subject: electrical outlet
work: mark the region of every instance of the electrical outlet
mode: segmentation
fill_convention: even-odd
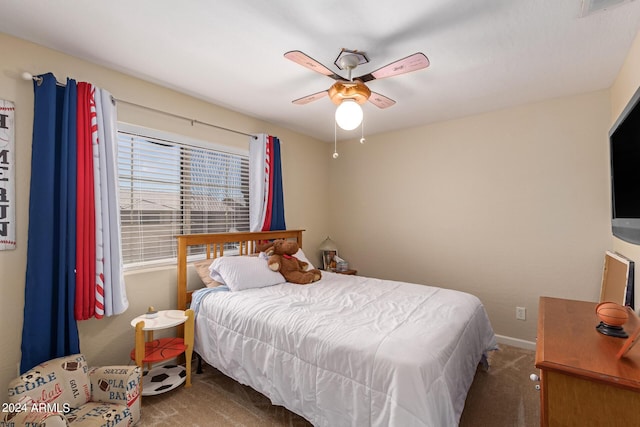
[[[516,307],[516,319],[519,320],[526,320],[526,308],[524,307]]]

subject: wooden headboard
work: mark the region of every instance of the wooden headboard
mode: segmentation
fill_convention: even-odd
[[[178,309],[182,310],[186,310],[190,302],[193,291],[187,289],[187,277],[188,269],[187,256],[189,252],[189,247],[194,246],[200,246],[204,245],[206,258],[211,259],[224,255],[224,250],[225,244],[237,244],[239,255],[248,255],[257,251],[257,243],[263,241],[277,239],[289,239],[296,240],[299,246],[302,247],[302,232],[305,230],[286,230],[282,231],[250,232],[242,232],[207,234],[189,234],[176,236],[178,245],[177,285]]]

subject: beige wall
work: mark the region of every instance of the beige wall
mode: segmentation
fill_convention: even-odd
[[[611,108],[612,112],[610,121],[610,125],[614,124],[618,117],[640,85],[640,32],[634,42],[631,48],[624,64],[614,84],[611,89]],[[640,266],[640,245],[631,244],[612,236],[612,246],[614,250],[633,260],[635,265],[635,275],[637,278]],[[635,305],[636,309],[640,308],[640,289],[636,287],[636,301]],[[636,286],[640,286],[640,280],[636,279]]]
[[[599,295],[604,250],[610,248],[607,133],[610,123],[609,92],[599,91],[381,135],[370,136],[364,145],[354,142],[340,144],[340,159],[331,163],[331,235],[340,247],[340,255],[362,274],[452,288],[475,294],[484,302],[497,334],[528,341],[535,341],[538,298],[543,295],[596,301]],[[515,306],[527,307],[527,321],[515,321]]]
[[[117,98],[249,133],[267,132],[281,138],[286,219],[288,228],[305,228],[304,243],[305,248],[317,248],[328,232],[328,218],[323,214],[329,195],[325,186],[317,185],[327,180],[330,157],[327,153],[327,144],[160,87],[5,35],[0,34],[1,73],[0,78],[0,99],[15,101],[16,108],[16,169],[17,249],[13,251],[0,251],[0,326],[0,390],[6,390],[7,382],[16,375],[19,362],[23,313],[28,223],[31,138],[33,115],[33,85],[19,77],[24,70],[35,74],[52,71],[61,82],[68,76],[81,81],[88,81],[108,90]],[[162,309],[176,307],[175,267],[171,267],[126,273],[126,282],[130,307],[123,315],[101,320],[79,322],[81,348],[92,364],[129,363],[128,355],[133,343],[133,330],[128,323],[132,318],[145,311],[150,304]],[[118,107],[118,117],[122,121],[243,148],[248,148],[248,138],[200,125],[191,126],[189,122],[121,104]]]

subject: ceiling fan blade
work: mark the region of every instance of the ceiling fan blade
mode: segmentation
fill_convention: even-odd
[[[384,109],[392,106],[397,102],[387,97],[376,92],[371,91],[371,96],[370,96],[368,100],[373,104],[382,109]]]
[[[336,80],[342,80],[343,78],[332,71],[314,59],[302,52],[297,50],[293,50],[295,51],[290,51],[284,54],[284,57],[298,64],[311,70],[327,76]]]
[[[324,97],[328,95],[328,91],[326,90],[324,91],[318,92],[292,101],[292,103],[299,105],[304,105],[317,100]]]
[[[376,70],[371,73],[362,76],[358,78],[365,82],[377,79],[386,78],[402,74],[419,70],[427,67],[431,64],[425,54],[419,52],[402,59],[396,61]]]

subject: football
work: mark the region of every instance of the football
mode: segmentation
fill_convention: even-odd
[[[80,363],[77,361],[73,361],[67,360],[60,366],[65,370],[70,371],[74,371],[78,369],[80,367]]]
[[[598,317],[601,321],[607,325],[612,326],[622,326],[628,319],[628,313],[626,308],[616,303],[612,302],[604,302],[596,305],[596,313]]]
[[[143,377],[143,396],[148,395],[156,395],[172,389],[178,386],[184,382],[186,378],[186,370],[183,366],[170,364],[170,365],[155,367],[149,371],[144,372]]]

